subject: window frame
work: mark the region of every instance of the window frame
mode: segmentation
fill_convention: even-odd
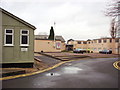
[[[4,46],[14,46],[14,29],[5,29],[4,34]],[[6,41],[6,35],[12,35],[12,43],[11,44],[7,44]],[[7,30],[12,30],[12,33],[6,33]]]
[[[29,30],[23,29],[21,29],[20,32],[20,46],[29,46]],[[27,44],[22,44],[22,40],[21,42],[22,39],[22,36],[27,36],[28,37],[27,40]],[[22,31],[28,31],[28,33],[26,34],[22,34]]]

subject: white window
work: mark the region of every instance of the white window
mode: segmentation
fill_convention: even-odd
[[[12,29],[5,29],[4,41],[4,45],[7,46],[13,46],[13,42],[14,38],[13,40],[14,36],[13,38],[14,32],[14,30]]]
[[[21,30],[20,35],[20,46],[29,46],[29,30]]]

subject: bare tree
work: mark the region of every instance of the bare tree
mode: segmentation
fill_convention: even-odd
[[[115,18],[113,18],[111,22],[110,34],[113,39],[116,38],[117,32],[117,26],[118,28],[116,21],[115,23]]]
[[[120,0],[112,0],[112,3],[108,5],[108,8],[106,10],[105,15],[111,17],[112,17],[111,25],[110,30],[110,34],[112,38],[116,38],[116,36],[120,31],[120,26],[119,28],[120,22]]]
[[[120,15],[120,0],[112,0],[112,3],[108,5],[108,6],[105,13],[106,16],[115,17]]]

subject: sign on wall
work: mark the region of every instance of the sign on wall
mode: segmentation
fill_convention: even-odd
[[[59,49],[61,48],[61,43],[59,42],[56,43],[56,48]]]
[[[21,51],[28,51],[28,48],[21,48]]]

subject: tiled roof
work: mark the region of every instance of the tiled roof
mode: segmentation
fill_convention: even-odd
[[[35,39],[46,40],[48,39],[49,35],[35,35]],[[64,38],[61,36],[55,36],[56,41],[57,40],[62,40],[60,41],[65,42]]]

